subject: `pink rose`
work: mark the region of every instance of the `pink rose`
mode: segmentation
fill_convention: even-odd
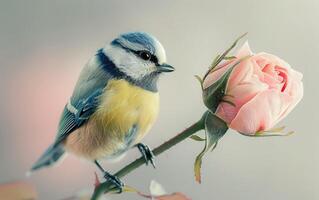
[[[244,134],[253,135],[259,132],[266,131],[272,128],[290,112],[302,98],[303,94],[302,74],[292,69],[290,65],[276,56],[266,53],[253,54],[250,49],[247,41],[238,52],[236,58],[230,61],[227,61],[217,66],[215,70],[208,75],[204,80],[203,87],[207,88],[222,76],[225,71],[235,63],[239,59],[250,55],[251,57],[247,58],[234,68],[229,78],[225,99],[234,103],[235,106],[225,102],[220,103],[216,111],[217,115],[229,124],[229,127]]]

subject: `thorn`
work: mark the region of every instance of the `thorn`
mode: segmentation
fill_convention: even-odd
[[[95,177],[95,181],[94,186],[96,189],[101,183],[99,180],[98,176],[96,172],[94,172]]]

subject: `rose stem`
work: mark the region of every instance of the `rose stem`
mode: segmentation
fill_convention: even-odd
[[[197,122],[192,125],[177,135],[154,149],[153,150],[154,155],[156,156],[164,152],[172,147],[177,144],[186,139],[195,133],[203,129],[204,129],[204,117]],[[114,175],[120,178],[123,177],[131,172],[141,166],[145,163],[144,157],[140,157],[126,166],[124,167],[116,173]],[[95,188],[94,192],[91,198],[91,200],[98,200],[98,199],[103,193],[107,193],[110,188],[108,188],[112,185],[106,181],[105,181]]]

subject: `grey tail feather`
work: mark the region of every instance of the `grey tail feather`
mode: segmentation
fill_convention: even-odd
[[[32,167],[30,171],[30,172],[35,171],[44,167],[48,167],[52,165],[58,161],[59,159],[65,152],[64,147],[63,149],[62,145],[51,145],[42,155],[36,162]]]

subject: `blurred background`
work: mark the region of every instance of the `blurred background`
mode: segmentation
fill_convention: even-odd
[[[93,189],[95,165],[69,155],[58,167],[40,171],[27,179],[25,173],[42,152],[54,139],[58,121],[63,107],[70,96],[80,71],[89,58],[100,48],[120,33],[139,30],[151,33],[159,39],[167,51],[168,62],[176,67],[176,72],[162,77],[159,86],[161,97],[161,110],[157,121],[151,132],[143,141],[153,147],[167,140],[200,118],[205,109],[201,101],[200,87],[193,75],[204,73],[216,54],[228,47],[235,38],[245,32],[249,32],[248,39],[253,52],[263,51],[275,54],[289,62],[294,68],[304,74],[305,95],[299,106],[281,123],[297,133],[289,137],[257,138],[246,137],[230,130],[214,152],[205,157],[202,169],[202,185],[195,183],[193,173],[193,164],[195,157],[204,144],[188,140],[156,158],[157,170],[143,166],[122,179],[128,184],[147,192],[150,181],[154,179],[161,183],[168,192],[181,191],[196,200],[211,199],[243,199],[265,200],[269,199],[294,200],[306,199],[310,200],[319,199],[319,136],[317,132],[319,95],[317,90],[319,69],[318,63],[319,41],[319,0],[276,0],[260,1],[250,0],[232,1],[228,0],[220,1],[151,0],[101,1],[70,0],[66,1],[32,0],[28,1],[0,0],[0,6],[0,163],[0,184],[18,180],[25,180],[35,185],[39,194],[39,199],[54,200],[66,198],[84,189]],[[114,172],[140,155],[133,149],[121,162],[116,163],[102,162],[106,168]],[[108,196],[111,199],[139,199],[136,195],[130,194]]]

